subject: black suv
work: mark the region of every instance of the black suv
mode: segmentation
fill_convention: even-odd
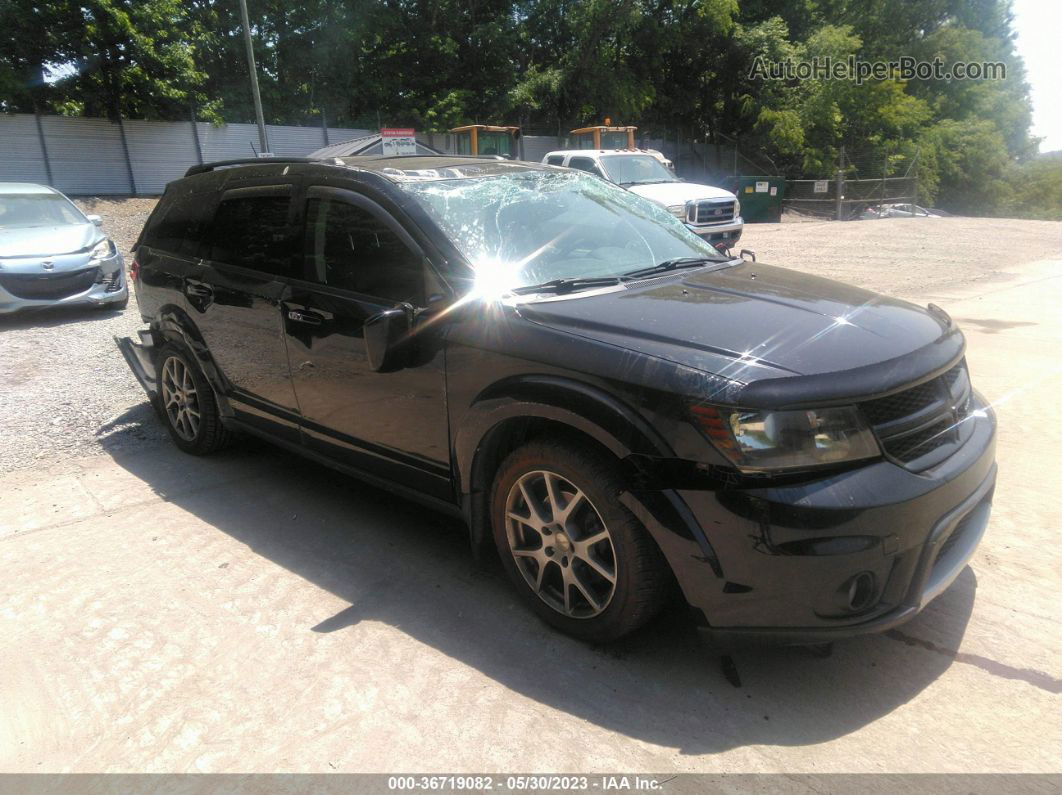
[[[663,208],[585,173],[535,164],[449,157],[359,157],[334,160],[277,160],[199,165],[168,187],[136,244],[132,275],[146,330],[118,344],[183,451],[213,453],[236,431],[253,434],[465,519],[477,554],[494,546],[517,590],[546,622],[595,642],[615,639],[651,619],[677,588],[707,631],[813,643],[894,626],[908,619],[951,583],[972,555],[986,527],[995,479],[993,414],[969,384],[962,334],[946,314],[808,275],[720,255]]]

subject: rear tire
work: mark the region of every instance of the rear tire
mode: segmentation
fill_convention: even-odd
[[[665,560],[643,525],[616,500],[623,487],[617,465],[605,456],[570,442],[544,439],[530,442],[509,455],[498,469],[491,493],[491,521],[496,546],[508,576],[527,605],[551,626],[581,639],[596,642],[611,642],[638,629],[658,613],[669,593],[670,577]]]
[[[195,455],[208,455],[222,449],[232,436],[222,423],[213,391],[194,359],[184,348],[168,342],[160,349],[156,362],[158,390],[156,406],[175,444],[184,452]]]

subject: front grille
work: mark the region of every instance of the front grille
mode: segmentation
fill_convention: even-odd
[[[887,423],[898,418],[908,416],[924,409],[941,399],[940,387],[936,379],[896,394],[866,403],[863,407],[869,421],[873,424]]]
[[[933,466],[951,454],[970,432],[963,422],[969,413],[972,394],[965,363],[961,362],[944,374],[909,389],[861,404],[862,409],[887,455],[912,469],[919,470]]]
[[[888,441],[887,451],[894,457],[903,461],[911,461],[936,449],[953,440],[952,431],[953,419],[947,417],[925,428],[920,429],[906,436]]]
[[[0,274],[0,287],[17,298],[28,300],[56,300],[68,297],[88,290],[98,279],[98,267],[72,272],[23,274],[8,273]]]
[[[732,221],[734,217],[734,201],[725,200],[701,200],[690,205],[688,220],[690,224],[699,225],[717,224]]]

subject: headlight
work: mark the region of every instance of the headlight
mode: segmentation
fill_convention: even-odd
[[[685,221],[687,216],[686,205],[674,205],[666,207],[669,212],[681,220]]]
[[[856,407],[846,406],[822,409],[775,411],[733,410],[704,405],[696,405],[690,408],[695,423],[712,443],[737,467],[746,471],[756,471],[803,468],[879,456],[879,449],[874,436]]]
[[[97,260],[108,258],[114,255],[116,251],[114,244],[110,239],[106,239],[99,242],[92,250],[90,255],[90,259]]]
[[[740,215],[741,207],[739,199],[735,199],[734,210],[734,217],[736,218]]]

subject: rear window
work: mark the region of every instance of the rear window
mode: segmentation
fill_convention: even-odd
[[[211,228],[208,258],[216,262],[238,266],[277,276],[299,276],[293,270],[293,240],[288,220],[291,197],[286,195],[252,195],[223,200],[219,205]]]

